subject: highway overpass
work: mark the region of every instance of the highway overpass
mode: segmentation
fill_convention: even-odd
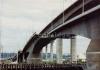
[[[96,70],[100,70],[100,0],[79,0],[76,2],[75,3],[65,10],[52,21],[38,34],[34,33],[33,35],[25,46],[21,54],[19,55],[24,59],[22,60],[27,60],[26,62],[30,63],[37,62],[39,61],[41,50],[42,50],[44,46],[45,48],[50,42],[51,44],[51,55],[52,53],[52,51],[53,41],[57,40],[57,44],[56,44],[58,48],[57,49],[57,63],[62,63],[61,59],[62,51],[62,39],[71,39],[71,49],[72,47],[71,53],[72,57],[72,61],[76,61],[76,55],[75,53],[76,49],[75,51],[76,43],[75,36],[79,35],[82,36],[86,37],[90,39],[91,39],[91,41],[88,47],[87,52],[87,64],[90,70]],[[53,57],[52,55],[51,60],[52,60],[52,56]],[[93,68],[94,66],[94,69]]]

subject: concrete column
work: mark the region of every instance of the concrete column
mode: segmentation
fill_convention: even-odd
[[[25,63],[25,58],[24,57],[25,57],[23,53],[23,61],[22,59],[23,63]]]
[[[18,51],[18,63],[22,63],[23,58],[22,51]]]
[[[49,46],[46,46],[45,48],[46,60],[48,59],[47,47]]]
[[[34,61],[32,60],[34,57],[32,53],[32,49],[34,48],[30,48],[28,52],[29,52],[29,54],[27,58],[27,61],[25,62],[30,63],[34,63]]]
[[[41,63],[41,57],[40,53],[34,53],[34,54],[31,52],[30,51],[28,58],[27,59],[27,63],[32,64],[34,63],[35,64]]]
[[[53,62],[53,40],[50,45],[50,55],[51,53],[50,61]]]
[[[29,52],[27,59],[27,63],[31,64],[35,63],[36,64],[41,63],[41,57],[40,53],[33,53],[33,47],[30,47],[28,51],[26,52]]]
[[[71,55],[71,61],[72,63],[77,61],[76,48],[76,38],[77,37],[73,36],[70,41],[71,45],[70,51]]]
[[[62,47],[63,49],[62,44],[62,39],[56,39],[56,51],[57,59],[57,63],[60,64],[62,63]]]
[[[86,70],[100,70],[100,39],[92,39],[87,50],[86,56],[87,58],[87,67],[88,69]]]

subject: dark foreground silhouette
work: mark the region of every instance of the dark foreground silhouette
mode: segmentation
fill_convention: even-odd
[[[81,65],[76,65],[62,64],[1,64],[0,66],[0,70],[83,70]]]

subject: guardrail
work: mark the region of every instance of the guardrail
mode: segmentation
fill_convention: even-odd
[[[61,64],[0,64],[0,70],[83,70],[81,66],[75,65]]]

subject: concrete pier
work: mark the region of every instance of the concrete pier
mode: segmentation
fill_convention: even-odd
[[[88,70],[100,70],[100,39],[92,39],[89,46],[87,50],[87,64]]]
[[[45,48],[46,60],[48,59],[47,47],[48,47],[47,44]]]
[[[50,61],[53,62],[53,40],[50,44],[50,55],[51,53]]]
[[[57,62],[58,64],[62,64],[62,47],[63,49],[62,44],[62,39],[56,39],[56,50],[57,58]]]
[[[42,59],[41,61],[41,54],[37,54],[36,52],[36,54],[30,53],[27,59],[27,63],[31,64],[35,63],[36,64],[41,63]]]
[[[72,36],[71,41],[70,39],[71,46],[70,44],[71,48],[70,46],[71,59],[72,64],[73,62],[77,62],[77,58],[76,49],[76,36]]]
[[[35,53],[34,55],[33,52],[29,52],[30,53],[27,58],[27,63],[31,64],[35,63],[36,64],[41,63],[41,54]],[[30,51],[32,50],[30,47]]]

